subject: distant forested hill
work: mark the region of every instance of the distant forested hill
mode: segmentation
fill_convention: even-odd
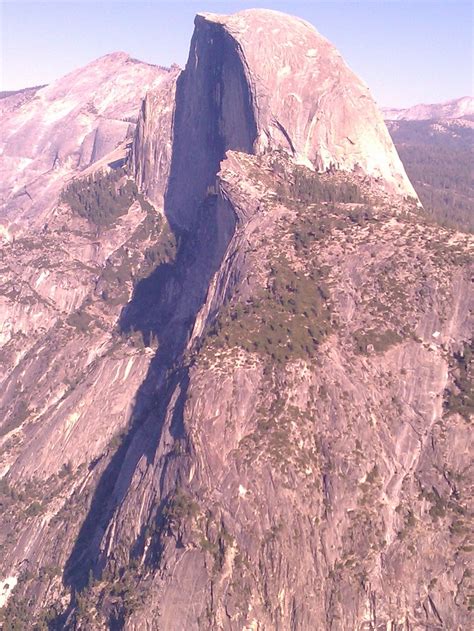
[[[425,208],[439,223],[474,233],[474,185],[473,181],[474,147],[474,124],[473,117],[436,121],[431,120],[415,121],[387,121],[388,128],[407,172]]]

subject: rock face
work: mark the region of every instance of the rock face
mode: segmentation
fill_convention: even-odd
[[[197,207],[210,187],[214,187],[217,172],[227,150],[232,149],[252,153],[257,134],[256,113],[250,84],[245,71],[245,62],[240,53],[239,43],[224,29],[197,16],[187,67],[177,84],[173,152],[166,204],[168,216],[182,227],[188,229],[192,226]],[[186,178],[182,177],[183,172],[187,174]]]
[[[320,171],[331,168],[348,171],[357,170],[374,178],[381,178],[389,189],[400,194],[416,197],[379,112],[367,88],[350,70],[336,49],[308,23],[275,11],[249,9],[230,17],[204,13],[197,16],[187,66],[177,85],[173,157],[167,205],[174,221],[185,227],[189,227],[193,210],[208,188],[213,185],[218,166],[228,149],[259,154],[283,148],[298,162]],[[187,173],[185,181],[179,175]]]
[[[384,117],[388,120],[413,120],[456,119],[474,115],[474,97],[465,96],[457,99],[435,104],[419,104],[406,109],[384,108],[382,110]]]
[[[164,194],[168,183],[172,152],[173,136],[173,125],[176,83],[180,70],[177,65],[161,83],[155,88],[149,91],[143,101],[139,117],[133,145],[132,160],[131,164],[135,179],[140,188],[155,205],[162,207]]]
[[[338,51],[307,22],[275,11],[248,10],[229,17],[203,13],[196,18],[196,31],[190,62],[197,58],[200,63],[199,49],[203,39],[207,41],[218,34],[233,41],[246,79],[257,131],[254,146],[258,154],[281,147],[289,151],[298,161],[324,171],[333,165],[337,169],[350,171],[358,167],[364,173],[381,178],[401,193],[416,196],[394,149],[379,112],[367,88],[348,68]]]
[[[132,135],[141,101],[147,91],[168,77],[169,70],[135,60],[125,53],[113,53],[103,57],[47,86],[8,96],[0,100],[2,179],[0,191],[2,220],[6,223],[27,222],[29,228],[42,225],[50,212],[66,179],[101,159]]]
[[[470,591],[468,524],[471,506],[467,422],[472,411],[469,270],[473,238],[429,223],[415,200],[404,197],[412,192],[378,113],[362,118],[375,105],[332,47],[303,21],[260,9],[231,16],[198,15],[186,70],[167,73],[145,96],[124,170],[115,167],[110,153],[83,171],[89,179],[68,185],[47,228],[13,240],[1,251],[7,279],[2,295],[9,323],[13,312],[22,326],[9,328],[2,351],[2,478],[1,577],[3,626],[65,629],[314,631],[448,629],[460,631],[468,626]],[[106,190],[113,196],[108,215],[92,202]],[[19,281],[17,268],[29,270]]]

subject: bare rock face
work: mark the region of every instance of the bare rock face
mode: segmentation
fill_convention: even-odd
[[[238,150],[252,154],[257,134],[256,115],[250,86],[238,42],[224,29],[197,17],[187,65],[177,84],[176,93],[176,108],[173,133],[173,152],[169,181],[165,203],[168,215],[172,221],[187,229],[192,228],[198,205],[209,190],[215,186],[216,174],[227,150]]]
[[[213,35],[222,31],[234,41],[248,84],[257,130],[254,146],[258,154],[282,146],[299,161],[322,171],[332,167],[349,171],[358,168],[368,175],[381,178],[394,190],[406,195],[416,196],[397,155],[379,112],[367,88],[347,66],[338,51],[307,22],[275,11],[263,10],[247,10],[231,16],[203,14],[196,17],[196,33],[206,30]],[[190,60],[200,58],[198,50],[192,50]]]
[[[209,187],[213,186],[218,165],[229,149],[259,154],[282,148],[296,161],[318,171],[331,169],[350,171],[357,170],[374,178],[381,178],[389,190],[407,196],[417,197],[406,175],[381,116],[367,88],[349,69],[336,49],[308,23],[275,11],[249,10],[230,16],[199,14],[196,18],[188,62],[176,88],[176,110],[174,126],[174,147],[166,205],[171,219],[183,227],[190,227],[196,205]],[[185,181],[179,176],[187,173]]]
[[[87,200],[105,190],[128,203],[104,223],[103,208],[80,206],[72,193],[62,198],[48,224],[12,240],[2,250],[4,330],[0,390],[1,503],[0,622],[17,628],[148,631],[337,631],[445,629],[460,631],[468,627],[471,581],[468,565],[472,486],[467,445],[472,408],[472,300],[469,289],[473,237],[433,225],[409,196],[412,191],[372,100],[329,43],[304,22],[272,11],[248,11],[232,16],[198,15],[187,68],[155,78],[140,111],[129,154],[120,149],[126,168],[117,170],[109,150],[115,129],[94,127],[94,142],[70,138],[69,156],[88,165],[81,175],[96,174],[80,191]],[[37,136],[24,136],[23,155],[33,155]],[[34,102],[34,93],[23,96],[25,107]],[[34,212],[46,213],[50,200]]]
[[[131,159],[131,166],[137,184],[155,206],[162,208],[164,195],[168,181],[172,154],[173,136],[173,121],[175,113],[175,100],[176,84],[180,70],[176,65],[168,75],[157,87],[150,90],[143,101],[138,121]]]
[[[136,434],[114,489],[116,508],[103,535],[98,557],[112,575],[130,565],[129,549],[142,563],[138,589],[148,593],[146,611],[135,611],[125,628],[140,630],[145,615],[152,629],[322,629],[419,628],[441,624],[460,630],[467,621],[466,524],[469,502],[465,415],[454,413],[447,401],[458,356],[466,357],[470,326],[467,264],[473,239],[427,225],[414,206],[397,202],[353,176],[351,182],[371,198],[370,207],[341,200],[348,180],[331,174],[316,182],[331,189],[332,202],[308,204],[294,194],[299,171],[278,152],[262,158],[230,152],[219,173],[216,218],[233,209],[238,223],[196,319],[185,361],[176,365],[172,380],[158,397],[165,407],[151,413]],[[99,581],[88,593],[90,612],[97,606],[95,590],[109,589]],[[301,309],[315,311],[293,328]],[[147,572],[157,563],[161,573],[152,580]],[[156,439],[156,449],[142,448],[151,435]]]
[[[28,221],[29,230],[35,224],[42,225],[55,202],[66,178],[98,161],[128,138],[132,137],[141,101],[147,91],[168,76],[168,70],[135,60],[125,53],[111,53],[32,93],[15,94],[0,100],[2,179],[0,191],[1,215],[5,223]]]

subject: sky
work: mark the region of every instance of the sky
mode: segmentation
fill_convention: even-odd
[[[140,0],[82,0],[42,1],[0,0],[0,90],[11,90],[48,83],[104,54],[121,50],[147,62],[168,66],[174,62],[185,67],[195,12],[206,11],[228,13],[251,7],[272,8],[299,16],[309,21],[340,50],[349,65],[367,84],[380,106],[405,107],[419,103],[434,103],[473,94],[473,2],[453,0],[325,0],[256,0],[252,2],[224,0],[184,0],[144,2]]]

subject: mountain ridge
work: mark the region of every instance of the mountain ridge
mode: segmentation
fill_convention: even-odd
[[[455,119],[474,115],[474,98],[469,96],[465,96],[439,103],[431,104],[419,104],[405,108],[396,108],[382,107],[382,112],[387,120],[406,120]]]
[[[0,191],[0,206],[3,217],[7,222],[14,223],[19,231],[24,222],[38,226],[46,222],[66,178],[88,166],[114,149],[132,135],[141,100],[147,91],[168,75],[171,70],[132,60],[126,53],[112,53],[96,60],[39,89],[9,96],[0,101],[2,145],[3,175]],[[120,99],[113,97],[120,93]],[[36,141],[31,144],[32,136]]]
[[[259,11],[196,21],[186,69],[152,75],[132,93],[104,86],[97,94],[96,110],[115,113],[131,125],[79,161],[84,133],[69,137],[70,166],[57,178],[48,159],[41,185],[56,184],[48,197],[28,207],[34,220],[8,196],[7,238],[2,245],[0,419],[2,521],[0,525],[1,627],[98,631],[287,631],[444,628],[460,630],[468,625],[470,598],[468,523],[472,500],[469,455],[472,297],[469,291],[472,237],[434,224],[420,208],[375,104],[329,42],[309,49],[316,36],[280,13]],[[16,158],[35,155],[38,134],[25,133]],[[279,105],[279,93],[295,104],[285,112]],[[96,132],[96,113],[86,118]],[[65,84],[59,94],[77,89]]]

